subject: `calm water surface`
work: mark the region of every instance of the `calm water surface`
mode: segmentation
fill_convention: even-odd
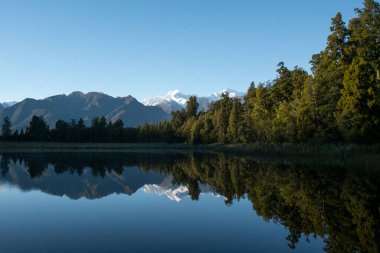
[[[314,159],[282,159],[228,156],[221,154],[180,154],[76,152],[45,153],[29,152],[0,153],[0,252],[379,252],[380,238],[380,161],[379,157],[344,158],[336,160]]]

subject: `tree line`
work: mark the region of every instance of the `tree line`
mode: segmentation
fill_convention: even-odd
[[[27,130],[12,133],[9,119],[4,119],[2,135],[4,140],[87,142],[170,142],[206,143],[295,142],[339,142],[380,143],[380,4],[373,0],[365,0],[363,7],[355,10],[357,15],[346,25],[340,12],[331,21],[330,34],[327,39],[327,44],[325,49],[311,57],[311,74],[297,66],[290,70],[282,61],[278,65],[276,79],[257,85],[252,81],[244,98],[230,98],[228,93],[222,94],[221,99],[211,104],[207,111],[199,112],[196,96],[190,98],[185,109],[172,112],[172,120],[157,124],[147,124],[134,128],[124,128],[121,120],[107,123],[104,117],[94,118],[91,127],[85,127],[83,120],[68,122],[59,120],[54,129],[49,130],[42,117],[34,116]]]
[[[86,126],[83,119],[75,120],[73,119],[69,122],[62,120],[57,121],[54,128],[50,129],[49,126],[42,116],[38,116],[34,115],[25,130],[23,128],[20,132],[17,130],[12,133],[10,120],[6,117],[2,126],[2,141],[23,142],[23,141],[32,142],[68,142],[81,143],[85,142],[102,143],[130,143],[163,142],[178,142],[174,135],[170,135],[169,122],[164,122],[152,125],[147,124],[137,127],[125,127],[123,122],[120,118],[114,122],[110,121],[107,122],[104,116],[100,117],[94,117],[90,126]]]

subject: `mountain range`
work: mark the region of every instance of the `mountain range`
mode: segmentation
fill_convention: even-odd
[[[39,100],[32,99],[28,98],[9,107],[4,108],[0,110],[0,118],[9,117],[11,121],[13,129],[21,129],[26,127],[29,123],[33,115],[43,116],[51,128],[55,127],[55,124],[58,119],[69,121],[73,119],[77,120],[82,118],[86,125],[91,125],[92,118],[103,116],[109,121],[114,121],[118,119],[122,119],[126,127],[132,127],[140,125],[144,123],[155,123],[170,119],[170,115],[162,110],[160,106],[146,106],[139,102],[131,96],[123,97],[114,97],[98,92],[92,92],[85,94],[81,92],[74,92],[68,95],[58,95]]]
[[[126,127],[135,127],[145,123],[156,123],[167,120],[171,118],[170,112],[185,108],[188,100],[191,95],[183,93],[178,90],[172,90],[163,96],[159,96],[149,99],[145,99],[141,103],[131,96],[121,97],[114,97],[98,92],[83,93],[78,91],[67,95],[58,95],[39,100],[28,98],[20,102],[8,102],[0,103],[0,118],[9,117],[11,121],[13,130],[25,129],[34,115],[43,116],[50,128],[54,128],[57,120],[60,119],[67,121],[83,119],[86,125],[90,126],[93,118],[103,116],[109,121],[115,121],[118,119],[122,119]],[[198,96],[199,111],[203,111],[207,110],[210,103],[219,100],[222,94],[227,92],[230,97],[242,97],[244,93],[229,89],[225,89],[220,92],[212,94],[209,96]]]

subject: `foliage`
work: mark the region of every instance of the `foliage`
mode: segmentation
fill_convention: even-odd
[[[10,139],[12,133],[11,128],[11,122],[9,118],[7,117],[5,117],[2,125],[2,135],[3,139],[7,141],[8,140]]]

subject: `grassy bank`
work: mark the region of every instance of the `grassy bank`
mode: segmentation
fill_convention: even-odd
[[[238,154],[255,155],[295,156],[316,156],[314,155],[337,157],[347,156],[361,154],[380,154],[380,145],[335,144],[287,144],[265,144],[261,143],[228,145],[221,144],[201,145],[185,144],[147,143],[45,143],[23,142],[20,143],[14,142],[9,143],[5,142],[0,142],[0,151],[74,151],[72,150],[81,151],[168,151],[175,152],[179,151],[218,152]]]

